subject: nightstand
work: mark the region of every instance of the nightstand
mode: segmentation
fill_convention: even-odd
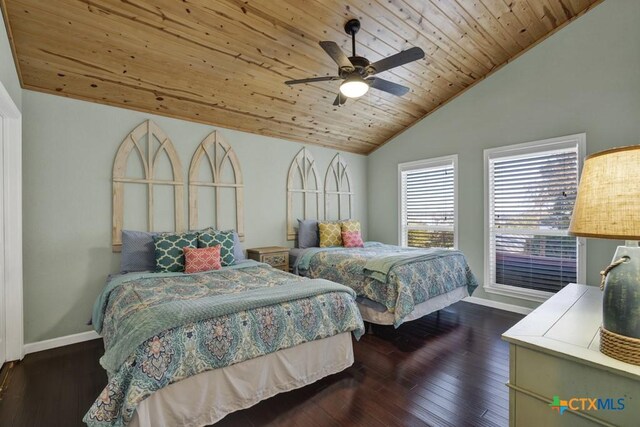
[[[271,265],[272,267],[289,272],[289,247],[273,246],[268,247],[252,248],[247,250],[248,258]]]

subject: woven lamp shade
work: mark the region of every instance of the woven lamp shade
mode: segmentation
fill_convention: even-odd
[[[578,192],[570,225],[569,233],[577,236],[603,238],[634,240],[640,240],[640,145],[617,148],[597,153],[588,157],[585,162],[579,186]]]

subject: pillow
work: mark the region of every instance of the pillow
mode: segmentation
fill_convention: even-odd
[[[234,248],[233,251],[236,264],[239,260],[240,261],[247,259],[244,253],[241,241],[240,241],[238,233],[235,231],[233,231]]]
[[[349,220],[341,222],[341,231],[344,232],[346,231],[351,232],[361,232],[361,226],[359,221],[355,220]]]
[[[201,232],[198,236],[198,248],[204,248],[219,245],[221,246],[221,262],[222,266],[227,266],[235,264],[234,247],[234,237],[235,231],[231,230],[225,231],[220,231],[209,228]]]
[[[155,249],[153,236],[159,234],[154,232],[123,230],[122,235],[121,267],[120,268],[121,273],[125,273],[143,271],[152,271],[156,269],[155,254]]]
[[[319,240],[320,238],[319,246],[321,247],[342,246],[341,227],[340,223],[336,222],[318,222],[319,234]]]
[[[318,220],[313,219],[307,220],[302,220],[298,219],[298,234],[297,232],[298,240],[298,248],[302,248],[319,247],[319,239]]]
[[[364,247],[364,244],[361,235],[360,231],[342,231],[341,236],[342,234],[342,239],[344,247],[350,248],[359,247]]]
[[[184,247],[197,247],[198,234],[193,232],[187,232],[178,234],[166,233],[158,234],[154,236],[156,272],[184,272]]]
[[[221,268],[220,245],[215,245],[217,246],[202,248],[196,248],[186,247],[183,249],[185,258],[185,273],[189,274],[214,270],[218,270]]]

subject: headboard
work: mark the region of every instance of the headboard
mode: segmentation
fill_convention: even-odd
[[[297,218],[294,211],[296,203],[295,199],[301,196],[302,204],[302,219],[309,219],[314,218],[311,214],[312,209],[308,209],[309,201],[315,201],[315,219],[322,219],[321,212],[321,199],[322,193],[321,182],[318,175],[314,158],[309,151],[305,147],[300,150],[294,158],[291,165],[288,173],[287,186],[287,240],[294,240],[296,236],[295,228],[297,224]]]
[[[325,208],[325,218],[328,220],[340,220],[352,218],[353,212],[353,183],[348,166],[339,153],[334,156],[327,169],[325,176],[324,186]],[[332,200],[335,204],[335,208],[332,204]]]
[[[171,141],[161,128],[151,120],[147,120],[138,126],[124,138],[118,149],[113,166],[112,242],[113,252],[120,252],[122,243],[121,236],[125,219],[125,187],[142,185],[146,186],[146,221],[140,217],[141,224],[146,222],[146,231],[155,231],[154,212],[159,213],[158,218],[165,224],[170,223],[170,212],[173,212],[174,231],[179,232],[184,231],[184,189],[185,185],[182,166],[176,150]],[[244,185],[239,161],[235,152],[217,130],[207,136],[198,146],[192,158],[189,170],[189,226],[191,230],[199,228],[199,208],[203,206],[199,193],[202,189],[211,189],[214,193],[212,200],[212,219],[207,225],[221,226],[221,191],[228,190],[233,194],[235,204],[224,204],[225,212],[233,210],[233,222],[240,238],[244,240]],[[169,186],[173,191],[171,197],[165,192],[159,192],[154,196],[154,187]],[[127,203],[139,200],[138,193],[130,193]],[[160,207],[167,203],[171,203],[171,210],[155,210],[153,206]],[[168,176],[161,178],[157,176],[163,172]],[[208,167],[201,166],[204,159]]]
[[[221,190],[225,188],[234,190],[236,203],[235,212],[235,228],[241,240],[244,240],[244,188],[242,174],[239,162],[235,152],[228,143],[226,143],[218,131],[212,131],[202,142],[198,147],[192,158],[189,173],[189,228],[193,230],[198,229],[198,201],[200,188],[208,188],[213,190],[215,199],[214,214],[216,228],[221,229]],[[210,170],[211,181],[201,181],[200,174],[201,163],[206,157]],[[225,174],[226,165],[231,168],[230,174]]]
[[[121,249],[121,233],[123,228],[124,214],[125,186],[132,185],[145,185],[147,189],[147,231],[154,231],[154,186],[173,186],[173,193],[174,225],[176,231],[182,231],[184,226],[184,209],[183,198],[184,186],[182,165],[171,141],[161,128],[151,120],[147,120],[135,128],[122,142],[117,152],[114,163],[113,170],[112,243],[113,251],[118,253]],[[155,169],[163,154],[167,156],[172,173],[172,179],[160,179],[156,177]],[[132,151],[142,164],[143,177],[127,176],[127,168]]]

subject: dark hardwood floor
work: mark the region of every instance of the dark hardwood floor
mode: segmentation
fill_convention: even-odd
[[[355,363],[349,369],[300,389],[275,396],[251,408],[231,414],[216,425],[225,426],[506,426],[508,422],[508,345],[500,339],[500,334],[521,319],[520,315],[462,302],[398,328],[375,326],[373,335],[366,335],[358,342],[354,341]],[[0,401],[0,426],[82,426],[82,417],[106,383],[106,375],[97,362],[103,351],[101,339],[29,355],[12,369]]]

